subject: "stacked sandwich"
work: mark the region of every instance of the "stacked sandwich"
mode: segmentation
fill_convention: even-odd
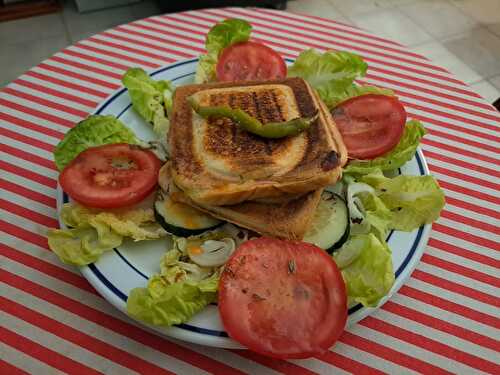
[[[327,109],[306,81],[300,78],[288,78],[283,80],[260,82],[237,82],[182,86],[175,91],[168,139],[170,159],[161,170],[159,180],[163,195],[171,201],[185,204],[221,220],[227,221],[264,235],[288,239],[301,240],[308,229],[324,188],[328,185],[333,184],[341,177],[341,170],[347,159],[347,153],[341,137]],[[202,117],[192,109],[193,99],[200,107],[223,106],[242,110],[263,124],[285,122],[299,118],[315,118],[309,127],[296,135],[280,138],[266,138],[247,131],[228,117]]]

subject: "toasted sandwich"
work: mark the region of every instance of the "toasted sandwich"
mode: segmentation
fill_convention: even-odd
[[[313,193],[336,181],[340,177],[342,166],[347,162],[347,153],[341,137],[329,112],[308,83],[300,78],[289,78],[280,80],[261,82],[226,82],[210,84],[184,86],[177,88],[173,98],[173,110],[168,138],[171,161],[171,175],[174,183],[191,203],[207,211],[209,207],[240,204],[249,201],[271,202],[278,206],[302,196],[316,197],[318,193]],[[263,138],[241,129],[228,118],[205,119],[195,114],[187,100],[192,95],[200,105],[214,106],[223,105],[243,110],[263,123],[287,121],[299,117],[311,117],[318,113],[318,117],[308,129],[297,135],[278,139]],[[254,210],[255,206],[251,203],[246,203],[245,208]],[[232,216],[236,212],[231,208]],[[312,200],[308,197],[304,202]]]
[[[284,202],[267,204],[253,201],[248,201],[229,206],[215,206],[196,203],[174,184],[171,175],[170,161],[161,168],[159,175],[159,184],[163,194],[168,194],[173,201],[186,204],[217,218],[251,230],[260,234],[280,238],[295,240],[301,240],[309,227],[321,197],[322,189],[307,193],[301,197]]]

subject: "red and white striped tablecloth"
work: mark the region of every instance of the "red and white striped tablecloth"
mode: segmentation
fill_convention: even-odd
[[[108,374],[227,373],[271,374],[275,373],[306,374],[315,373],[402,374],[419,373],[500,374],[500,223],[499,113],[479,96],[445,70],[398,44],[352,27],[325,19],[263,9],[224,8],[156,16],[117,27],[70,46],[19,77],[0,92],[0,211],[0,374],[34,373]],[[225,350],[166,340],[139,327],[101,298],[75,268],[63,265],[47,248],[46,228],[57,226],[55,193],[57,172],[53,163],[52,150],[68,129],[83,118],[120,85],[120,77],[128,67],[139,66],[150,69],[204,53],[204,37],[212,24],[227,17],[241,17],[253,23],[253,38],[263,41],[287,57],[294,57],[305,48],[349,50],[362,55],[370,67],[364,82],[393,89],[404,103],[409,116],[422,120],[429,132],[422,144],[430,169],[445,190],[447,204],[438,222],[434,224],[429,243],[420,263],[405,286],[380,309],[344,333],[332,351],[312,359],[288,361],[270,359],[247,351]]]

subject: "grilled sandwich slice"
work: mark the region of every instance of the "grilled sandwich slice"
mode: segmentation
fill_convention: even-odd
[[[259,201],[273,202],[290,200],[333,183],[340,177],[341,169],[347,159],[347,152],[330,113],[308,84],[300,78],[289,78],[283,80],[263,82],[238,82],[183,86],[177,89],[174,95],[174,105],[168,137],[171,159],[172,176],[175,183],[192,201],[199,205],[215,206],[236,204],[246,201]],[[244,131],[227,118],[205,120],[193,112],[187,100],[192,94],[201,105],[227,105],[233,108],[240,108],[263,123],[285,121],[299,117],[311,117],[318,112],[318,119],[305,131],[296,136],[277,139],[267,139]]]
[[[168,194],[173,201],[181,202],[198,209],[219,219],[224,220],[254,231],[262,235],[266,235],[274,237],[295,240],[301,240],[309,227],[321,197],[321,189],[306,194],[301,197],[282,203],[272,203],[272,204],[249,201],[229,206],[214,206],[203,204],[199,204],[191,199],[173,183],[170,173],[169,162],[160,170],[159,179],[159,184],[164,194]]]

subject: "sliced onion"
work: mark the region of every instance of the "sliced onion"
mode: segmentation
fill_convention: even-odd
[[[369,229],[369,224],[365,221],[366,214],[361,200],[355,195],[366,192],[369,193],[374,193],[374,189],[370,185],[363,183],[358,182],[349,184],[347,190],[347,202],[351,224],[351,233],[353,234],[366,233]]]
[[[206,240],[200,247],[192,248],[188,248],[187,251],[188,255],[193,262],[203,267],[216,267],[225,264],[234,251],[236,247],[235,241],[231,238],[224,238],[220,240]]]

